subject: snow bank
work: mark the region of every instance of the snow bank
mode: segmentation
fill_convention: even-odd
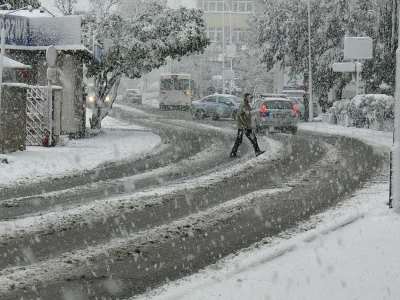
[[[67,140],[65,144],[50,148],[30,146],[24,151],[20,151],[4,155],[0,155],[0,161],[4,161],[9,163],[0,163],[0,187],[5,187],[11,185],[21,184],[73,175],[95,168],[106,163],[116,162],[139,158],[143,154],[147,153],[161,144],[161,138],[153,133],[140,131],[144,129],[143,127],[134,126],[106,117],[102,122],[104,130],[97,136],[85,139],[75,140]],[[86,116],[90,117],[90,110]]]

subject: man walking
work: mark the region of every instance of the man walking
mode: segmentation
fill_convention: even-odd
[[[249,140],[250,140],[253,146],[256,156],[257,156],[265,152],[260,150],[258,144],[257,139],[255,135],[252,131],[251,121],[251,108],[249,103],[252,97],[250,93],[246,93],[244,97],[244,101],[240,104],[237,113],[237,123],[238,131],[236,140],[229,157],[237,157],[238,148],[242,142],[244,133]]]

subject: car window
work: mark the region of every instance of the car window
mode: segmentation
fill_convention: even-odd
[[[239,104],[244,101],[244,99],[239,97],[229,97],[227,98],[233,102],[239,103]]]
[[[208,97],[203,100],[207,103],[216,103],[216,97],[214,96],[210,96],[212,97]]]
[[[261,100],[257,100],[253,105],[253,108],[256,109],[260,107]]]
[[[219,96],[221,97],[218,98],[219,102],[219,103],[224,104],[228,103],[229,102],[230,102],[228,98],[224,97]]]
[[[134,94],[138,94],[138,91],[136,90],[127,90],[127,94],[134,95]]]
[[[267,108],[270,109],[292,109],[292,103],[289,101],[284,101],[277,100],[273,101],[267,101]]]

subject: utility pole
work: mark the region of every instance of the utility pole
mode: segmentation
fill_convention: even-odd
[[[222,94],[226,93],[225,92],[225,1],[223,1],[222,18]]]
[[[311,50],[311,17],[310,0],[308,0],[308,41],[309,51],[308,55],[309,61],[309,107],[309,122],[313,122],[313,111],[312,82],[312,64],[311,57],[312,59]]]

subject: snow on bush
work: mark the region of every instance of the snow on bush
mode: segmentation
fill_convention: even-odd
[[[374,128],[379,130],[386,129],[391,129],[389,128],[384,128],[386,123],[393,124],[394,116],[394,99],[390,96],[382,94],[368,94],[364,95],[360,95],[356,96],[350,100],[343,100],[335,102],[330,110],[332,114],[333,123],[338,123],[342,120],[346,120],[346,125],[355,127]]]

